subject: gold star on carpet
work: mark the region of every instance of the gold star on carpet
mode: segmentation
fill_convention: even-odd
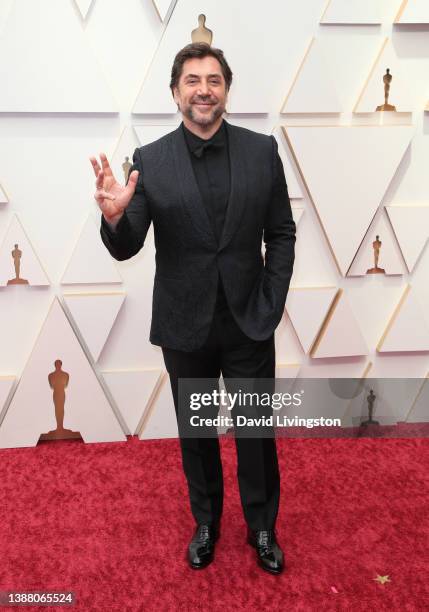
[[[388,575],[385,576],[377,575],[377,577],[372,580],[378,581],[381,584],[383,584],[387,582],[391,582]]]

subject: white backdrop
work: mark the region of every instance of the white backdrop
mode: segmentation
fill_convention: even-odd
[[[106,152],[119,178],[125,155],[131,157],[135,148],[174,129],[180,121],[168,87],[174,53],[189,42],[201,12],[214,35],[212,44],[223,49],[235,75],[226,120],[265,133],[274,133],[279,141],[297,226],[296,261],[284,317],[275,334],[279,376],[326,377],[426,377],[429,369],[429,254],[427,250],[429,193],[429,9],[428,2],[394,0],[354,3],[343,0],[268,0],[264,3],[241,0],[121,0],[1,0],[0,7],[0,412],[0,445],[20,446],[20,432],[1,434],[13,414],[26,414],[16,385],[33,380],[37,369],[31,358],[56,295],[124,433],[139,432],[144,438],[175,434],[172,401],[160,348],[148,343],[155,256],[151,229],[142,252],[127,262],[114,262],[101,243],[98,232],[100,213],[93,199],[94,178],[88,156]],[[30,270],[49,279],[50,285],[5,285],[15,274],[11,252],[16,237],[14,227],[22,228],[29,243],[21,259],[22,275]],[[393,76],[389,101],[397,106],[397,113],[375,113],[375,106],[384,102],[382,75],[388,66]],[[373,266],[372,243],[378,233],[382,242],[379,265],[387,274],[367,275],[366,270]],[[397,419],[429,420],[423,409],[413,400]],[[76,320],[63,295],[72,293],[82,300]],[[119,293],[127,295],[118,311],[113,305]],[[34,402],[42,401],[43,394],[35,384]],[[98,312],[93,293],[103,293]],[[96,361],[90,346],[97,342]],[[35,412],[32,429],[39,431]],[[98,418],[89,411],[85,419]]]

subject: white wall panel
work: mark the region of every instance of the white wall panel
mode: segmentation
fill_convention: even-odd
[[[315,28],[325,0],[307,0],[305,4],[268,0],[264,4],[249,2],[245,6],[241,3],[224,0],[202,0],[197,4],[192,0],[178,0],[174,11],[133,109],[134,113],[176,113],[177,109],[169,89],[169,76],[176,51],[191,42],[191,31],[198,26],[198,13],[206,14],[206,26],[213,31],[212,45],[223,49],[235,75],[227,108],[230,113],[263,113],[269,111],[274,97],[281,87],[281,80],[274,81],[269,75],[276,74],[287,78],[289,72],[292,81],[294,71],[288,70],[291,61],[298,65],[309,43],[308,31]],[[259,52],[261,47],[269,49],[269,70],[267,70],[267,54]],[[284,97],[284,93],[279,93],[278,100]],[[236,44],[239,36],[240,44]]]
[[[321,20],[323,24],[381,24],[380,0],[329,0],[328,4]]]
[[[425,0],[403,0],[401,7],[396,19],[396,23],[403,24],[429,24],[429,3]]]
[[[0,105],[0,112],[117,112],[118,108],[74,11],[71,2],[62,0],[15,0],[9,14],[0,39],[0,83],[7,84],[2,90]]]
[[[50,284],[49,280],[35,251],[17,215],[14,215],[7,231],[0,246],[0,285],[3,286],[14,284],[26,284],[36,286],[46,286]]]
[[[69,375],[69,381],[64,391],[64,427],[79,432],[85,442],[120,441],[126,439],[121,427],[88,360],[77,339],[58,300],[54,299],[13,397],[0,427],[0,448],[35,446],[40,435],[56,429],[55,408],[52,389],[48,380],[48,375],[55,370],[55,360],[62,360],[61,370]]]

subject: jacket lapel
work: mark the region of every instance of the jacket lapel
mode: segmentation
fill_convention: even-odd
[[[173,155],[178,183],[186,211],[198,232],[220,250],[227,246],[239,224],[244,211],[247,195],[247,181],[244,158],[245,153],[244,148],[240,146],[240,130],[225,120],[228,139],[230,162],[230,191],[223,230],[218,244],[212,222],[205,205],[196,180],[183,130],[181,125],[171,133]]]
[[[217,242],[215,233],[195,177],[189,152],[181,124],[180,124],[177,129],[171,133],[172,137],[172,147],[177,179],[185,209],[199,234],[212,242],[216,246]]]
[[[219,244],[219,251],[226,247],[240,223],[245,207],[247,196],[247,180],[244,157],[245,155],[245,148],[240,146],[240,130],[236,126],[232,125],[225,121],[228,137],[230,164],[230,179],[231,183],[228,203],[224,225]]]

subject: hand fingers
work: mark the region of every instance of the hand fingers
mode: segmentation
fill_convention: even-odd
[[[101,189],[103,186],[104,177],[104,173],[101,169],[98,173],[96,181],[96,186],[97,190]]]
[[[116,199],[114,195],[104,190],[97,190],[94,196],[97,201],[104,199],[114,200]]]
[[[134,192],[137,182],[139,174],[139,171],[135,170],[134,170],[129,174],[128,181],[126,187],[127,190]]]
[[[101,168],[98,162],[95,157],[91,157],[89,158],[93,168],[95,176],[97,177],[99,172],[100,172]]]
[[[102,165],[102,168],[106,176],[113,175],[113,174],[106,156],[105,153],[100,153],[100,157]]]

